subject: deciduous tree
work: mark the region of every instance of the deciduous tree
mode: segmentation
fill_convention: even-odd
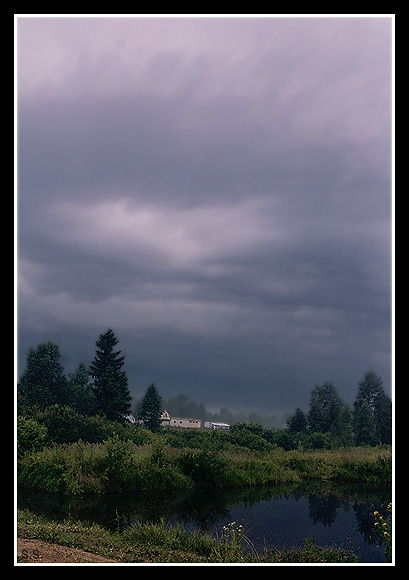
[[[327,382],[320,386],[316,385],[311,395],[310,411],[308,417],[308,422],[309,430],[313,432],[319,432],[324,433],[328,432],[335,421],[343,405],[342,401],[338,395],[335,387],[332,382]]]

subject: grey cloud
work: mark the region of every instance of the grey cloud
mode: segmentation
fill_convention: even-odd
[[[93,342],[109,325],[117,332],[127,363],[133,391],[139,393],[156,380],[166,396],[183,391],[196,399],[238,407],[252,403],[254,388],[259,404],[287,408],[298,398],[305,403],[315,382],[333,380],[350,402],[362,374],[371,367],[390,384],[390,171],[390,39],[386,22],[364,19],[335,21],[316,19],[192,22],[174,21],[109,22],[63,23],[61,42],[42,21],[23,25],[26,42],[30,31],[43,30],[49,46],[55,43],[55,57],[27,72],[27,55],[20,62],[22,81],[18,112],[18,177],[20,286],[19,315],[21,353],[44,338],[59,336],[71,365],[92,356]],[[67,52],[71,30],[81,35]],[[100,41],[108,29],[112,34],[110,43]],[[63,68],[51,83],[51,71]]]

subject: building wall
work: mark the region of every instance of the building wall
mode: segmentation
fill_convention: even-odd
[[[171,418],[170,421],[170,426],[172,427],[193,428],[200,428],[201,426],[201,420],[192,419],[184,418]]]
[[[206,422],[204,426],[206,427],[204,428],[212,429],[229,430],[230,426],[229,424],[212,422]]]

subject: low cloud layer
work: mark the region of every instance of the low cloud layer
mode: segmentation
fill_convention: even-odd
[[[314,384],[332,380],[343,398],[352,403],[364,372],[371,368],[383,377],[386,389],[390,390],[391,68],[391,19],[385,18],[18,18],[18,149],[19,369],[23,370],[26,350],[47,338],[59,342],[68,370],[92,360],[98,335],[112,326],[125,356],[131,391],[138,396],[154,381],[164,397],[183,392],[214,407],[293,410],[307,404]]]

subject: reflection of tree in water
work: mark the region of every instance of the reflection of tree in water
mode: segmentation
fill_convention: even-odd
[[[309,515],[314,523],[321,523],[325,526],[331,527],[336,518],[337,510],[341,505],[339,498],[333,495],[321,496],[310,494],[312,495],[308,495],[309,509]]]
[[[309,505],[309,516],[314,523],[320,523],[327,527],[333,525],[339,509],[348,510],[352,507],[356,516],[357,528],[367,544],[376,544],[378,539],[374,534],[374,519],[373,514],[375,510],[385,517],[391,496],[390,488],[376,489],[353,485],[337,485],[330,483],[314,482],[310,484],[282,486],[267,486],[263,488],[218,489],[204,489],[200,491],[171,492],[157,493],[151,492],[126,494],[118,497],[110,495],[79,498],[62,498],[56,494],[36,493],[32,490],[27,491],[19,490],[18,499],[18,508],[25,508],[53,519],[64,520],[68,512],[71,517],[86,521],[94,521],[112,529],[125,529],[136,522],[157,522],[163,519],[170,524],[178,522],[189,527],[199,527],[203,530],[208,530],[223,518],[227,518],[231,509],[235,506],[250,507],[259,503],[292,498],[297,500],[307,496]]]
[[[374,518],[373,514],[376,509],[382,517],[387,517],[387,502],[381,505],[367,502],[365,503],[355,503],[353,507],[358,523],[358,530],[362,535],[366,543],[371,544],[378,542],[379,540],[378,536],[374,532]]]
[[[175,521],[186,523],[194,523],[199,525],[201,531],[206,531],[210,525],[216,523],[220,518],[224,518],[228,516],[229,512],[228,502],[222,493],[216,493],[207,491],[196,492],[186,496],[176,507],[177,513],[174,514]]]

